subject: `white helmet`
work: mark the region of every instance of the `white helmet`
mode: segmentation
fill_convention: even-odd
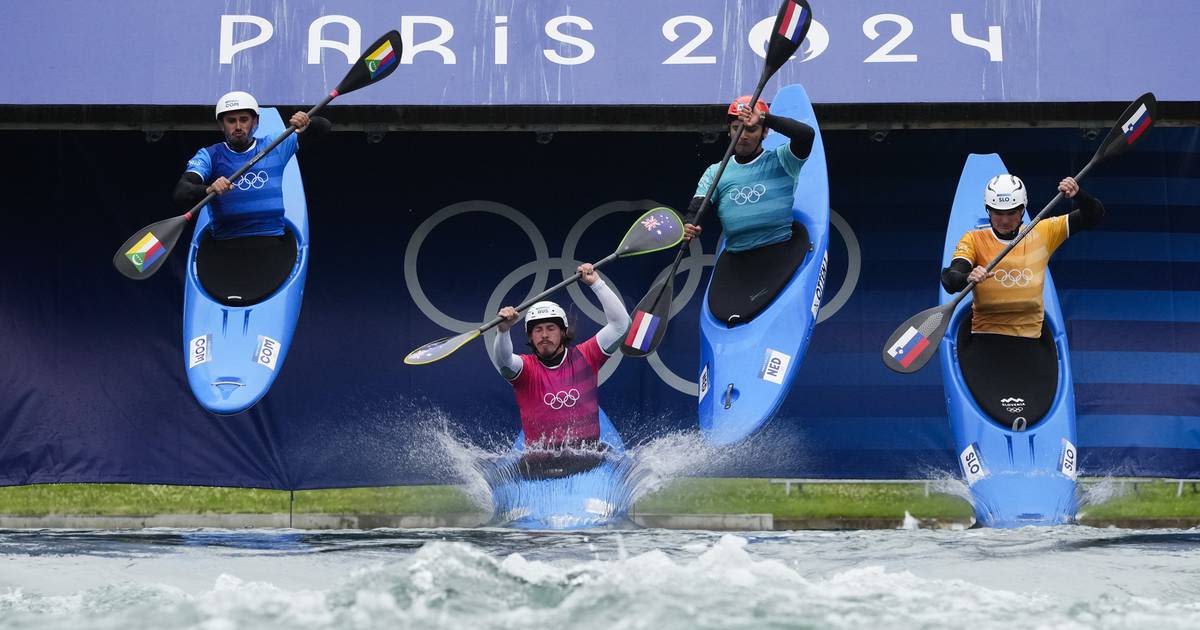
[[[1002,174],[994,177],[989,181],[985,189],[985,204],[987,208],[1000,211],[1005,211],[1027,206],[1027,191],[1021,179],[1011,174]]]
[[[252,110],[256,116],[259,115],[259,106],[255,98],[247,92],[241,91],[233,91],[224,95],[217,101],[215,109],[215,117],[220,122],[222,114],[230,111],[245,110]]]
[[[525,316],[525,325],[527,336],[536,324],[548,321],[556,322],[565,332],[567,329],[567,316],[565,311],[557,304],[551,301],[542,301],[536,303],[530,307]]]

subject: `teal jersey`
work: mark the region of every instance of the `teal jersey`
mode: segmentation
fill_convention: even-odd
[[[796,182],[805,160],[797,157],[790,151],[790,144],[786,143],[772,150],[765,150],[747,164],[739,164],[735,158],[731,159],[721,178],[714,196],[726,241],[725,245],[728,250],[738,252],[786,241],[791,238],[793,217],[792,212]],[[694,196],[703,197],[711,185],[720,164],[713,164],[703,173]]]

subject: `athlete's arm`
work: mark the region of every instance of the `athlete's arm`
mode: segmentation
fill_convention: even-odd
[[[308,126],[302,131],[298,130],[298,141],[300,147],[306,147],[312,145],[326,137],[332,129],[332,122],[322,116],[313,116],[308,119]]]
[[[695,224],[698,212],[703,202],[703,197],[698,196],[692,198],[684,215],[685,231],[685,240],[689,240],[693,237],[699,235],[702,231],[702,226]],[[715,211],[716,202],[714,201],[709,207]]]
[[[620,346],[621,341],[630,324],[631,320],[620,297],[601,279],[597,279],[590,287],[601,304],[606,318],[606,325],[596,334],[596,341],[603,352],[609,355],[613,354]]]
[[[494,366],[502,376],[511,381],[519,376],[523,368],[523,363],[520,357],[513,354],[513,347],[509,332],[515,324],[519,317],[518,311],[509,305],[499,310],[498,316],[504,319],[497,327],[498,333],[494,339],[490,355]]]
[[[1106,213],[1103,204],[1097,199],[1080,189],[1072,199],[1075,207],[1068,215],[1068,235],[1073,235],[1081,231],[1093,228],[1102,223]]]
[[[802,122],[786,117],[768,114],[763,114],[763,123],[767,129],[780,133],[790,139],[789,147],[793,155],[801,159],[807,159],[810,155],[815,137],[815,132],[812,127]]]
[[[968,277],[973,268],[972,264],[963,258],[954,258],[949,267],[943,269],[941,275],[941,280],[943,288],[950,294],[956,294],[967,286],[968,282]]]
[[[176,205],[182,209],[187,209],[192,207],[207,195],[207,186],[199,174],[191,171],[185,171],[177,183],[173,195],[173,200]]]

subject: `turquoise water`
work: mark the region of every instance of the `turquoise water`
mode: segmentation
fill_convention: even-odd
[[[1200,530],[1134,531],[1065,526],[1014,530],[719,533],[652,530],[561,533],[502,530],[377,530],[365,532],[310,532],[287,530],[0,531],[0,628],[546,628],[857,628],[887,626],[902,628],[1200,628]]]

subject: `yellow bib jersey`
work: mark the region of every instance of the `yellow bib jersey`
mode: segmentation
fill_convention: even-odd
[[[996,275],[976,285],[973,307],[972,332],[999,334],[1032,338],[1040,337],[1044,314],[1043,296],[1045,276],[1050,255],[1069,237],[1067,214],[1040,221],[1028,235],[1001,260],[993,271]],[[973,267],[987,264],[1011,242],[999,239],[990,225],[966,232],[958,244],[952,258],[967,260]]]

